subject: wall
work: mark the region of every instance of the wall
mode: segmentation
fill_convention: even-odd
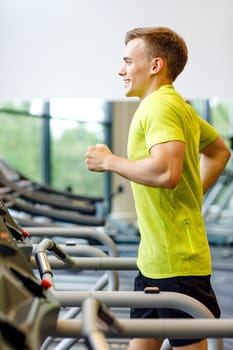
[[[233,48],[232,39],[233,23],[232,19],[233,7],[233,0],[144,0],[39,0],[0,0],[0,100],[8,100],[18,98],[24,99],[62,97],[99,97],[112,100],[124,99],[122,81],[117,75],[121,65],[124,47],[124,36],[126,31],[136,26],[166,25],[179,32],[186,40],[189,48],[190,56],[189,62],[182,76],[177,81],[177,88],[188,98],[216,96],[232,97],[233,59]]]

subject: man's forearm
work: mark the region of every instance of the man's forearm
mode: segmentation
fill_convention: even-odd
[[[169,142],[157,145],[151,148],[149,156],[143,159],[131,160],[113,154],[107,146],[103,144],[89,147],[86,154],[86,163],[88,170],[100,172],[107,171],[113,172],[131,181],[147,186],[171,189],[175,187],[180,180],[182,172],[184,156],[184,143],[176,141],[174,142]]]
[[[161,159],[155,159],[151,157],[146,158],[137,160],[131,160],[124,158],[122,158],[112,154],[106,162],[106,170],[116,173],[121,176],[131,181],[144,185],[153,187],[168,188],[174,188],[177,184],[176,177],[172,175],[174,171],[171,166],[167,164],[167,162]]]
[[[223,155],[217,159],[213,159],[205,156],[206,155],[201,155],[201,162],[200,160],[201,168],[201,178],[203,189],[203,193],[206,193],[214,184],[218,178],[222,173],[226,165],[229,158],[228,154],[224,154],[226,155]]]

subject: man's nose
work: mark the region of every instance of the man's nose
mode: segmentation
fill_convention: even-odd
[[[119,76],[121,76],[125,75],[125,71],[123,67],[122,67],[118,73]]]

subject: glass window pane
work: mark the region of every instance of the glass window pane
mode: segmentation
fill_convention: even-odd
[[[98,195],[103,195],[103,187],[104,175],[100,173],[89,172],[86,168],[85,161],[85,156],[88,146],[104,142],[105,136],[104,124],[103,123],[105,119],[104,102],[98,99],[70,98],[61,99],[55,98],[50,101],[51,126],[52,148],[52,185],[57,188],[62,189],[71,188],[73,192],[81,194]]]
[[[11,165],[28,177],[36,181],[41,181],[40,165],[41,135],[41,118],[32,118],[27,115],[19,114],[21,115],[0,112],[0,120],[2,127],[2,134],[0,140],[0,153],[9,163]]]
[[[64,121],[52,119],[51,121],[52,153],[51,160],[52,158],[52,185],[57,188],[65,190],[63,189],[71,188],[73,192],[81,194],[98,195],[103,195],[103,173],[89,172],[86,167],[85,160],[85,156],[88,146],[98,143],[103,143],[103,126],[98,123],[80,123],[67,120],[64,127]]]

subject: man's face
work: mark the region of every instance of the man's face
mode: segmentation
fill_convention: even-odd
[[[125,91],[125,95],[129,97],[135,96],[141,99],[147,95],[147,91],[149,87],[151,74],[152,60],[148,56],[145,43],[142,38],[137,38],[128,42],[125,49],[125,54],[123,58],[124,63],[119,73],[119,75],[123,78]]]

